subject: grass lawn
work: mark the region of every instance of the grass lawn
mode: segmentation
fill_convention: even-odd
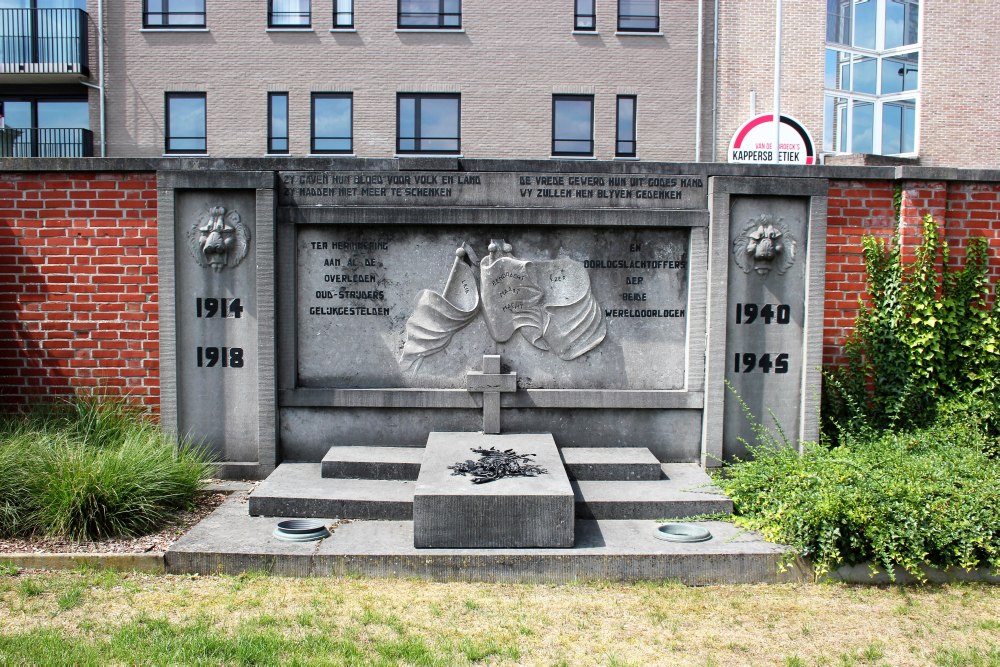
[[[268,664],[451,665],[456,664],[621,665],[635,664],[692,665],[1000,665],[1000,587],[984,585],[890,588],[826,585],[739,586],[689,588],[671,584],[536,585],[442,584],[402,579],[291,579],[254,575],[236,577],[156,576],[90,571],[63,573],[22,573],[0,563],[0,664]]]

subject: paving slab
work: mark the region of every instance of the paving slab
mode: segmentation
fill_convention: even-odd
[[[280,518],[249,516],[245,499],[235,495],[178,541],[165,554],[167,573],[235,574],[256,569],[284,576],[341,576],[414,577],[436,581],[563,583],[577,581],[606,581],[672,580],[691,585],[794,582],[811,580],[811,571],[794,559],[784,568],[786,549],[725,522],[699,522],[713,533],[712,540],[691,544],[666,542],[655,537],[657,522],[640,520],[612,521],[577,520],[575,524],[576,545],[568,549],[419,549],[414,546],[413,521],[354,521],[334,526],[331,538],[311,543],[280,542],[272,533]]]
[[[624,481],[629,480],[658,480],[661,476],[661,463],[647,447],[602,447],[596,448],[574,447],[565,447],[560,450],[567,472],[571,479],[586,480]]]
[[[256,516],[280,516],[298,518],[358,518],[386,520],[412,518],[413,481],[402,481],[342,479],[322,478],[320,463],[283,463],[255,488],[249,499],[249,514]]]
[[[413,499],[414,545],[419,548],[535,548],[544,547],[567,548],[574,544],[574,495],[552,434],[493,434],[458,432],[433,432],[429,435]],[[449,467],[457,463],[480,458],[473,450],[491,448],[532,456],[531,461],[547,472],[533,477],[506,477],[478,485],[471,476],[456,475]]]
[[[326,478],[344,478],[386,480],[403,480],[416,481],[424,454],[424,449],[420,447],[343,446],[333,446],[321,460],[322,476]]]

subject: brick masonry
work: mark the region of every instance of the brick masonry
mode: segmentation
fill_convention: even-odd
[[[0,403],[9,408],[71,394],[78,390],[104,389],[122,391],[155,409],[159,400],[156,217],[155,174],[146,173],[7,173],[0,176]]]
[[[159,402],[159,352],[157,302],[156,192],[154,172],[6,172],[0,176],[0,404],[8,408],[95,388],[123,390],[155,410]],[[865,275],[861,249],[862,236],[872,234],[891,241],[896,228],[895,189],[901,187],[900,240],[908,250],[918,244],[921,219],[927,212],[935,216],[952,248],[952,261],[961,258],[970,236],[986,236],[992,249],[991,275],[1000,280],[1000,181],[831,180],[829,190],[826,303],[824,322],[824,365],[842,362],[842,347],[864,298]]]

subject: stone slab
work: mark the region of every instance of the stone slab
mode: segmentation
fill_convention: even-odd
[[[576,447],[559,450],[571,479],[582,480],[658,480],[661,476],[661,463],[647,448],[615,447],[587,448]]]
[[[332,537],[313,543],[279,542],[271,533],[280,518],[247,516],[246,497],[241,494],[232,497],[168,549],[165,558],[167,573],[234,574],[249,571],[264,571],[283,576],[339,576],[414,577],[435,581],[562,583],[577,581],[671,580],[690,585],[742,584],[812,581],[812,572],[793,560],[790,570],[779,567],[787,549],[765,541],[757,534],[720,521],[700,523],[714,534],[710,541],[694,544],[671,543],[655,538],[656,521],[608,521],[578,520],[575,524],[576,545],[569,549],[419,549],[414,546],[413,521],[357,521],[333,527]]]
[[[413,499],[414,545],[418,548],[570,548],[574,541],[574,496],[552,434],[515,434],[503,435],[432,432],[428,439],[424,461],[417,481]],[[492,447],[502,450],[511,449],[520,454],[534,454],[533,460],[548,472],[536,477],[503,478],[486,484],[473,484],[471,477],[453,475],[448,467],[462,461],[479,458],[471,449]]]
[[[414,482],[355,479],[327,479],[322,477],[320,464],[283,463],[253,491],[249,499],[249,514],[256,516],[282,516],[299,518],[312,517],[316,518],[411,519]]]
[[[582,518],[622,520],[627,519],[658,519],[681,518],[714,514],[732,514],[733,502],[711,480],[698,464],[662,464],[661,469],[665,478],[657,481],[572,481],[577,503],[577,515]]]
[[[416,481],[424,453],[423,448],[406,447],[332,446],[321,462],[321,473],[323,478],[367,479],[372,480],[399,480]]]

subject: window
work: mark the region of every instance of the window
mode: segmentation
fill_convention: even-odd
[[[267,152],[274,154],[284,154],[289,152],[288,109],[288,93],[280,92],[270,92],[268,96],[268,137]]]
[[[460,96],[456,94],[399,94],[397,100],[397,153],[432,153],[455,154],[460,153]]]
[[[145,28],[196,28],[205,27],[205,0],[144,0],[143,24]]]
[[[311,118],[312,130],[311,153],[349,153],[353,152],[352,131],[353,98],[351,93],[313,93]]]
[[[595,0],[575,0],[575,21],[574,26],[575,30],[586,31],[596,31]]]
[[[461,28],[461,0],[398,0],[398,28],[455,29]]]
[[[827,152],[893,154],[911,154],[916,152],[917,112],[919,97],[919,0],[827,0],[827,47],[826,51],[823,149]]]
[[[620,95],[617,99],[616,144],[616,157],[636,157],[636,96],[630,95]]]
[[[593,155],[593,96],[559,95],[553,97],[552,136],[552,155]]]
[[[311,17],[310,0],[269,0],[268,26],[272,28],[307,28],[311,26]]]
[[[61,96],[54,94],[42,96],[28,95],[0,95],[0,112],[8,129],[5,142],[0,142],[0,157],[88,157],[93,155],[93,136],[89,129],[89,105],[87,100],[68,94]]]
[[[334,0],[334,8],[333,27],[336,29],[349,29],[354,27],[353,0]]]
[[[166,93],[165,148],[166,153],[207,153],[206,124],[206,93]]]
[[[618,30],[624,32],[659,32],[659,0],[618,0]]]

